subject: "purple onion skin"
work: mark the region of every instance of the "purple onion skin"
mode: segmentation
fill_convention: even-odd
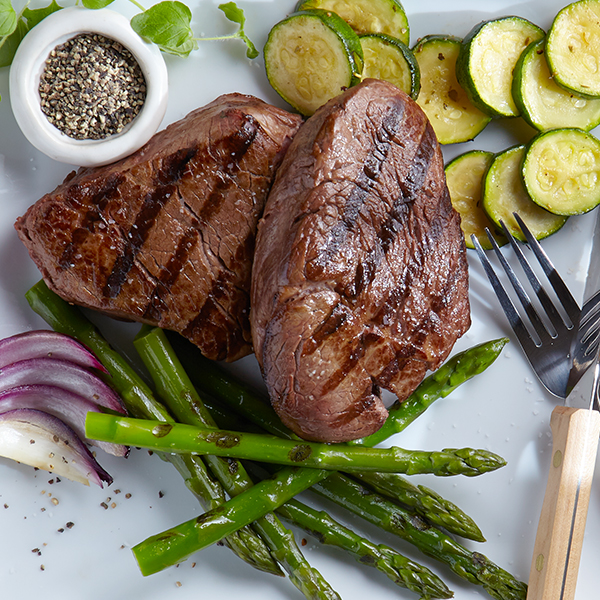
[[[93,368],[107,374],[106,369],[89,349],[78,341],[71,337],[61,333],[49,330],[35,330],[17,334],[0,340],[0,368],[12,363],[28,359],[46,357],[67,360],[85,368]]]
[[[129,454],[129,450],[126,446],[90,440],[85,437],[85,419],[88,412],[101,412],[100,405],[80,395],[56,386],[44,385],[26,385],[12,388],[0,393],[0,414],[6,412],[17,409],[30,409],[42,411],[57,417],[73,429],[78,436],[87,443],[95,445],[114,456],[125,457]]]
[[[0,392],[19,386],[30,385],[50,385],[59,387],[83,396],[105,408],[121,413],[126,414],[122,401],[114,390],[94,373],[85,368],[63,359],[43,357],[23,360],[6,365],[0,369]]]
[[[113,479],[97,462],[89,450],[73,430],[60,419],[42,411],[30,409],[16,409],[0,414],[0,455],[56,474],[88,485],[93,482],[103,488],[104,484],[110,485]]]

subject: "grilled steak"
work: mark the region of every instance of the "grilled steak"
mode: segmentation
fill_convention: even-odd
[[[302,119],[249,96],[229,93],[156,134],[145,147],[128,158],[105,167],[80,169],[30,208],[25,215],[17,220],[15,227],[50,288],[70,302],[96,309],[120,318],[144,322],[180,332],[197,345],[208,358],[234,360],[252,351],[248,312],[251,268],[257,224],[276,170]]]
[[[437,368],[470,324],[466,254],[459,218],[451,205],[445,181],[441,152],[432,127],[417,104],[396,88],[382,81],[367,80],[321,107],[302,127],[291,144],[273,184],[258,231],[252,279],[251,321],[254,346],[274,407],[286,425],[304,438],[332,442],[351,440],[375,432],[388,416],[379,391],[384,387],[404,400],[422,380],[427,370]]]

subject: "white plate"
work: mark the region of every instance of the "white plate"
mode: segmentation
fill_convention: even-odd
[[[88,488],[6,460],[0,460],[0,583],[3,598],[59,600],[192,599],[218,594],[250,600],[297,599],[302,597],[288,581],[255,572],[222,547],[210,547],[178,567],[147,578],[141,577],[129,548],[135,543],[197,514],[198,506],[172,467],[138,450],[126,462],[102,454],[100,461],[116,479],[111,489]],[[435,405],[395,441],[407,448],[437,449],[460,446],[484,447],[503,455],[509,463],[505,468],[478,478],[418,478],[450,498],[475,518],[489,541],[483,544],[466,542],[466,546],[483,553],[522,580],[526,580],[550,459],[551,439],[548,420],[556,401],[541,389],[514,340],[490,370]],[[48,159],[26,142],[13,119],[8,98],[8,69],[0,70],[0,263],[0,337],[45,325],[25,303],[24,293],[40,276],[13,230],[13,222],[28,206],[59,183],[71,168]],[[179,119],[189,111],[230,90],[250,93],[284,107],[268,85],[261,60],[248,61],[243,44],[235,42],[206,42],[188,59],[167,58],[170,81],[170,102],[164,124]],[[482,19],[509,14],[522,15],[547,29],[554,15],[566,2],[539,0],[525,2],[466,0],[443,3],[433,0],[404,0],[411,24],[412,42],[428,33],[450,33],[461,36]],[[373,597],[382,600],[417,596],[392,584],[380,573],[359,565],[335,549],[323,549],[310,538],[304,551],[345,600]],[[564,229],[544,242],[545,248],[579,299],[583,294],[594,214],[570,219]],[[473,325],[456,349],[512,333],[475,261],[471,259]],[[596,560],[600,550],[600,477],[596,477],[593,488],[576,598],[586,600],[597,596]],[[490,597],[478,587],[465,583],[403,542],[386,535],[333,507],[331,512],[354,527],[432,567],[455,592],[457,600]],[[295,0],[239,1],[247,16],[247,32],[261,49],[269,28],[294,7]],[[501,149],[529,137],[531,132],[519,120],[491,125],[475,142],[443,149],[448,159],[467,149]],[[233,31],[217,9],[218,2],[191,2],[197,36]],[[104,320],[108,337],[130,335],[137,328]],[[132,16],[136,8],[123,0],[110,7]],[[252,371],[255,365],[250,357],[237,366],[244,372]],[[450,3],[453,10],[439,11]]]

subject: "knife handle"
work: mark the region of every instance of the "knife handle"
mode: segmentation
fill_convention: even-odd
[[[528,588],[527,600],[570,600],[574,598],[592,481],[600,432],[600,413],[595,410],[577,409],[559,406],[553,410],[550,423],[553,437],[552,460],[535,542]]]

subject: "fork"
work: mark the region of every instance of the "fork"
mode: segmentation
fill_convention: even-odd
[[[541,316],[509,263],[504,256],[490,231],[485,229],[494,250],[529,320],[527,327],[500,280],[476,237],[472,234],[471,239],[491,285],[531,366],[541,382],[552,394],[564,399],[567,395],[567,384],[572,365],[571,352],[571,345],[579,326],[581,309],[541,246],[519,215],[515,213],[514,216],[553,289],[562,307],[562,313],[557,308],[524,255],[521,246],[511,234],[505,224],[500,223],[544,312],[545,319]]]
[[[574,597],[597,448],[600,431],[600,415],[599,411],[556,406],[553,411],[550,422],[553,436],[552,460],[535,542],[529,579],[527,600],[570,600]],[[553,288],[564,315],[555,306],[529,264],[519,245],[502,222],[502,227],[545,313],[545,320],[541,317],[490,232],[486,231],[492,245],[529,319],[529,329],[524,323],[475,236],[471,238],[488,278],[533,369],[544,386],[555,395],[565,399],[570,390],[572,365],[580,367],[578,377],[582,374],[585,366],[596,360],[596,367],[591,406],[597,405],[598,369],[598,294],[589,300],[582,311],[540,245],[519,216],[515,214],[515,218]]]

